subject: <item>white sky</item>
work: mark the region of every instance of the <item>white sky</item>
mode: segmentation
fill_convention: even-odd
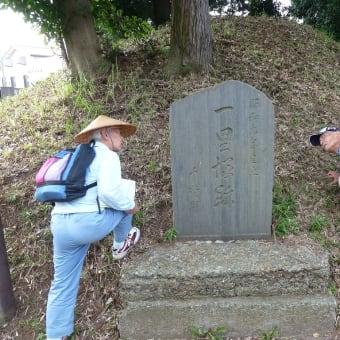
[[[28,23],[25,23],[22,15],[14,12],[10,9],[6,10],[0,10],[0,57],[8,47],[14,44],[18,44],[28,46],[44,46],[44,39],[43,35],[40,35],[37,30],[34,30],[32,25]]]

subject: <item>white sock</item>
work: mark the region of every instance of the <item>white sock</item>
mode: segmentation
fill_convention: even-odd
[[[116,242],[114,239],[113,245],[113,249],[119,249],[124,245],[124,241],[122,242]]]

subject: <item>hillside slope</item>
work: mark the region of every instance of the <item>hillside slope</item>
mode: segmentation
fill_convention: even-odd
[[[1,219],[4,226],[12,277],[18,310],[16,317],[0,330],[1,339],[43,339],[46,298],[53,270],[52,261],[51,235],[48,227],[50,206],[37,204],[32,198],[36,170],[46,157],[58,149],[74,145],[72,137],[94,117],[101,113],[132,121],[138,125],[138,133],[127,141],[125,151],[121,154],[124,176],[135,179],[138,184],[137,196],[141,210],[136,220],[143,230],[139,247],[124,261],[128,261],[155,244],[163,241],[163,235],[172,225],[172,213],[169,140],[169,108],[172,102],[196,91],[232,79],[243,81],[265,93],[273,102],[275,109],[275,186],[281,198],[287,195],[293,197],[296,208],[295,216],[298,227],[294,233],[280,238],[276,237],[277,242],[305,243],[313,247],[321,244],[329,250],[333,274],[332,291],[340,298],[340,188],[330,188],[324,175],[328,170],[340,169],[337,156],[325,154],[309,145],[309,135],[324,126],[340,125],[340,45],[307,27],[279,18],[243,18],[214,19],[212,23],[214,35],[214,67],[208,75],[186,75],[176,78],[168,78],[165,72],[166,58],[169,47],[169,30],[164,28],[143,45],[133,48],[127,45],[124,52],[113,62],[113,70],[109,80],[95,84],[83,82],[77,86],[71,86],[64,75],[57,75],[13,97],[0,102],[0,114],[2,125],[0,133],[0,191]],[[84,269],[77,306],[76,323],[79,339],[114,339],[118,337],[116,326],[117,320],[116,313],[121,307],[118,285],[120,264],[110,259],[110,238],[91,247]],[[324,222],[319,233],[310,234],[311,222]]]

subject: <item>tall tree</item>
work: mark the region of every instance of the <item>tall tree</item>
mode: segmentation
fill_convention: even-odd
[[[66,47],[67,56],[70,63],[71,70],[77,74],[80,75],[84,74],[94,78],[100,74],[104,69],[104,60],[101,55],[101,51],[94,25],[94,19],[91,12],[89,0],[55,0],[61,23],[61,27]]]
[[[26,20],[39,26],[43,34],[50,38],[56,39],[61,45],[65,59],[74,75],[83,75],[95,78],[103,66],[104,60],[101,55],[100,48],[95,29],[93,16],[92,15],[89,0],[43,0],[39,1],[33,0],[1,0],[0,4],[1,8],[10,7],[15,11],[23,14]]]
[[[170,44],[169,67],[170,73],[178,73],[184,71],[204,71],[208,69],[212,62],[212,37],[209,14],[209,4],[208,0],[172,0],[172,9],[171,32]]]
[[[296,17],[304,20],[305,23],[313,26],[326,32],[336,40],[340,41],[340,0],[292,0],[291,13]]]

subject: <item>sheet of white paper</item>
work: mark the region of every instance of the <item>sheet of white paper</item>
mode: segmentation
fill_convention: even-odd
[[[135,181],[127,179],[122,179],[121,182],[121,186],[122,184],[123,191],[125,191],[129,198],[129,199],[134,200],[135,197],[136,183]]]

